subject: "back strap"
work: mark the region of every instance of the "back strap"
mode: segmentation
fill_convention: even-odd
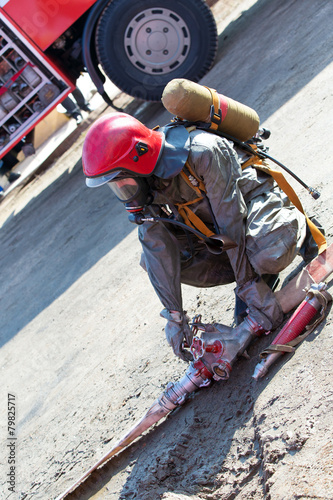
[[[258,169],[263,171],[272,176],[279,186],[285,193],[298,210],[305,216],[308,226],[313,237],[318,247],[319,254],[324,251],[327,247],[327,243],[325,238],[323,234],[317,227],[309,218],[305,213],[301,203],[296,193],[292,187],[288,182],[281,171],[271,169],[271,168],[264,164],[262,160],[254,154],[242,166],[242,170],[249,166],[252,166]]]

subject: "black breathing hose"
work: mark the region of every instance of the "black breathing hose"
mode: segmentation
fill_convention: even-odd
[[[189,231],[205,241],[210,245],[216,246],[218,248],[222,250],[223,246],[223,240],[216,239],[209,237],[197,230],[193,228],[188,226],[184,223],[181,222],[174,219],[170,219],[162,217],[154,216],[147,217],[142,213],[138,212],[136,213],[130,213],[128,217],[130,222],[134,223],[139,225],[145,222],[163,222],[172,224],[180,227],[186,231]]]
[[[287,167],[280,162],[269,155],[265,152],[261,150],[258,154],[256,151],[257,156],[263,156],[268,159],[272,161],[278,165],[282,168],[298,181],[304,188],[308,190],[308,191],[314,199],[318,199],[320,197],[320,193],[316,190],[313,188],[309,186],[293,172]]]
[[[230,140],[252,155],[254,154],[261,159],[266,158],[277,164],[302,185],[310,194],[314,199],[318,199],[320,197],[320,193],[316,190],[308,185],[303,181],[293,172],[287,167],[283,164],[262,150],[258,151],[259,150],[255,151],[250,145],[243,142],[234,137],[224,133],[217,131],[212,132],[229,140]],[[204,129],[208,131],[210,129]]]

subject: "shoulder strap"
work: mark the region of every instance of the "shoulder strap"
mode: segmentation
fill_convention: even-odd
[[[267,173],[267,174],[271,175],[278,185],[285,193],[298,210],[303,213],[306,219],[308,226],[315,241],[318,247],[318,252],[320,253],[324,251],[327,247],[327,243],[325,238],[323,234],[317,227],[309,218],[306,214],[298,197],[296,193],[292,187],[288,182],[281,171],[271,169],[268,165],[263,162],[259,157],[254,154],[242,166],[242,170],[249,166],[252,166]],[[255,152],[256,146],[252,146]]]
[[[210,230],[206,225],[189,207],[189,206],[202,200],[204,197],[202,193],[207,193],[203,182],[195,173],[187,161],[185,164],[185,169],[182,170],[180,174],[182,178],[188,186],[192,188],[198,196],[196,199],[180,204],[176,204],[178,210],[184,221],[188,226],[198,230],[206,236],[210,237],[216,234]],[[187,168],[189,176],[185,171]]]

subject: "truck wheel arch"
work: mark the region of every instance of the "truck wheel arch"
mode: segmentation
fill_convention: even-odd
[[[96,26],[99,18],[109,0],[98,0],[91,9],[87,18],[82,35],[82,56],[84,65],[98,91],[107,103],[112,106],[113,104],[111,100],[104,89],[105,78],[98,66],[97,56],[94,42]]]

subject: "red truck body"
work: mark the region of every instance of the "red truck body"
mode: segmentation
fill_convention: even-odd
[[[17,26],[21,31],[24,36],[29,37],[32,42],[38,46],[40,50],[44,51],[61,35],[97,1],[94,0],[10,0],[6,2],[2,2],[3,6],[2,9]]]

